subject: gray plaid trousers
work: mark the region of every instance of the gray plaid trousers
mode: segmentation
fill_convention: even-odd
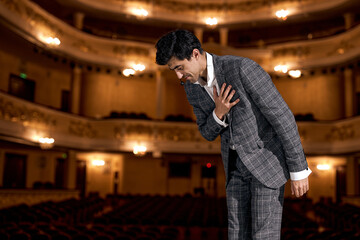
[[[269,188],[265,186],[261,183],[248,171],[235,152],[236,151],[231,150],[230,157],[231,165],[229,169],[229,182],[226,189],[228,210],[228,240],[275,240],[280,239],[281,231],[281,224],[283,204],[284,194],[284,186],[277,189]]]

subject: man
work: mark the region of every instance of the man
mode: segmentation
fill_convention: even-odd
[[[221,151],[226,177],[226,188],[228,211],[228,239],[232,240],[239,239],[273,240],[280,239],[282,208],[284,196],[284,185],[291,177],[291,192],[299,198],[309,190],[308,176],[311,172],[307,164],[294,117],[292,113],[273,84],[268,74],[255,62],[247,58],[232,56],[218,56],[207,53],[202,49],[199,41],[191,32],[184,30],[176,30],[165,35],[157,43],[156,63],[160,65],[168,65],[170,70],[174,70],[178,78],[186,80],[184,85],[188,100],[192,107],[197,119],[197,125],[203,137],[210,141],[215,140],[219,134],[221,138]]]

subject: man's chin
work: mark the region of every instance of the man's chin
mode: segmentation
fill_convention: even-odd
[[[192,78],[187,78],[186,80],[190,82],[191,83],[195,83],[196,81]]]

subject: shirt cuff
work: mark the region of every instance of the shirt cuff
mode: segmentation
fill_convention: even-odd
[[[306,178],[310,175],[312,171],[311,172],[310,168],[308,168],[299,172],[290,172],[290,179],[293,181],[301,180]]]
[[[215,113],[215,111],[213,111],[213,116],[216,122],[222,126],[226,127],[229,125],[225,122],[226,120],[226,115],[224,116],[224,120],[223,121],[218,118]]]

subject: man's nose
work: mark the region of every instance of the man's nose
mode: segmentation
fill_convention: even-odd
[[[183,75],[183,74],[178,71],[175,71],[178,78],[178,79],[182,79]]]

